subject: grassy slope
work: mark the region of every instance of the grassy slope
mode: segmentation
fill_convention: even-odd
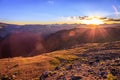
[[[22,57],[8,58],[4,59],[0,59],[0,75],[10,76],[8,77],[12,76],[16,79],[18,80],[22,79],[23,80],[29,79],[29,80],[39,77],[42,73],[43,72],[47,70],[53,70],[55,67],[63,64],[64,61],[65,65],[70,63],[76,60],[82,58],[78,56],[81,54],[88,53],[93,52],[91,53],[96,53],[96,49],[101,51],[102,50],[106,50],[106,51],[108,50],[112,52],[113,51],[119,51],[120,53],[120,42],[113,42],[115,43],[111,43],[97,44],[99,43],[87,44],[81,45],[77,47],[72,49],[56,51],[49,53],[43,54],[38,56],[32,57],[25,57],[27,58]]]

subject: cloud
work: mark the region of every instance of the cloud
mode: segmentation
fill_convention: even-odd
[[[54,4],[55,2],[52,0],[50,0],[46,3],[50,4]]]
[[[114,10],[116,15],[120,14],[119,10],[118,9],[120,6],[118,7],[117,7],[113,5],[114,6],[112,6]]]
[[[63,17],[58,17],[59,22],[60,21],[69,22],[80,22],[80,18],[75,16],[64,17],[62,16]]]
[[[120,17],[119,19],[109,18],[105,21],[112,21],[116,22],[120,21]]]
[[[96,17],[92,16],[94,17],[84,16],[73,16],[63,17],[64,16],[58,18],[59,21],[68,22],[77,23],[81,23],[85,20],[91,20],[93,18],[97,18],[104,21],[105,22],[109,22],[116,23],[120,22],[120,18],[116,18],[104,17]]]
[[[76,21],[80,20],[89,19],[89,17],[87,16],[70,16],[68,17],[59,17],[60,20],[72,21]]]

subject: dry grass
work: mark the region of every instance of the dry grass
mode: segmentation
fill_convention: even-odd
[[[61,64],[61,60],[67,61],[71,61],[78,58],[77,57],[77,56],[71,53],[71,50],[60,50],[62,51],[57,51],[49,53],[44,54],[39,56],[31,57],[23,58],[25,57],[19,57],[11,58],[1,59],[0,62],[0,74],[3,75],[9,76],[14,75],[15,75],[15,79],[20,80],[20,79],[24,80],[30,78],[28,79],[32,79],[40,76],[42,72],[47,71],[45,70],[50,70],[55,69],[53,68]]]
[[[64,50],[56,51],[49,53],[43,54],[38,56],[32,57],[28,57],[26,58],[22,57],[8,58],[4,59],[0,59],[0,75],[12,76],[15,75],[15,80],[29,80],[27,79],[31,80],[40,76],[42,73],[43,72],[47,70],[51,70],[55,67],[62,64],[62,61],[72,62],[73,61],[79,58],[78,57],[78,56],[76,55],[81,54],[85,52],[90,50],[89,49],[93,48],[97,48],[106,46],[107,44],[108,43],[103,44],[99,44],[95,43],[96,44],[89,44],[83,45],[73,49]],[[116,47],[120,48],[120,45],[117,44],[113,46],[118,46]]]
[[[0,66],[0,73],[3,75],[12,75],[16,74],[16,78],[27,79],[29,77],[30,79],[34,77],[39,76],[41,73],[42,72],[45,70],[49,70],[50,69],[49,65],[50,67],[50,63],[48,61],[52,59],[52,58],[45,56],[37,56],[39,57],[35,57],[31,58],[33,57],[26,58],[18,57],[19,58],[8,59],[0,60],[1,65]]]

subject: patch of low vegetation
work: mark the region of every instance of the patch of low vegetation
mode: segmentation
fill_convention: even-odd
[[[110,72],[107,76],[107,80],[118,80],[116,76],[113,76]]]
[[[24,57],[20,57],[5,59],[1,59],[0,62],[0,74],[1,76],[0,76],[1,80],[4,78],[7,78],[4,80],[9,80],[9,78],[11,78],[17,80],[21,79],[22,80],[73,80],[77,79],[88,80],[119,80],[120,70],[120,51],[118,43],[111,43],[99,44],[95,43],[94,45],[90,44],[82,45],[82,46],[71,49],[56,51],[50,53],[46,53],[38,56],[23,58]],[[113,44],[114,48],[109,45]],[[112,48],[112,50],[110,49]],[[11,76],[12,74],[12,78]],[[5,75],[7,76],[4,76]]]
[[[51,69],[52,67],[53,69],[57,66],[66,65],[73,62],[73,61],[78,59],[78,56],[75,55],[66,50],[62,50],[64,51],[56,51],[48,54],[46,55],[53,58],[49,61],[51,65]]]
[[[59,65],[60,65],[60,61],[59,60],[54,58],[55,59],[53,59],[48,62],[52,65],[51,66],[52,69]]]

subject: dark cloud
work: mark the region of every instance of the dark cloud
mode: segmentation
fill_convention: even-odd
[[[120,21],[120,19],[116,19],[110,18],[106,21]]]
[[[109,18],[106,17],[102,17],[99,19],[105,20]]]
[[[99,19],[109,22],[120,22],[120,18],[112,18],[106,17],[102,17]]]

